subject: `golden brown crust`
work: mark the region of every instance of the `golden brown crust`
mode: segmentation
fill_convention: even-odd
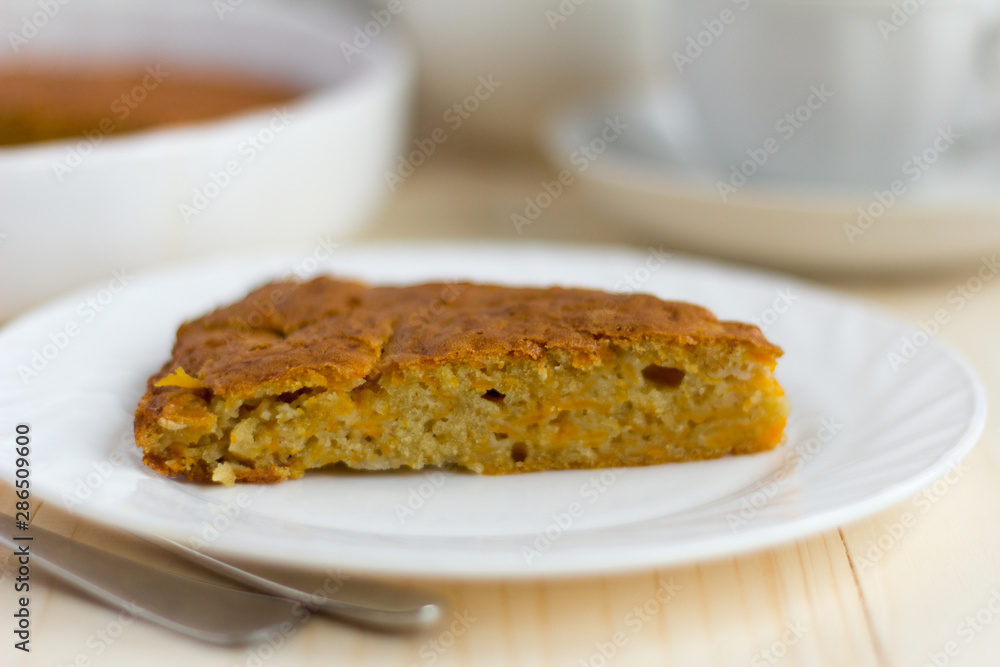
[[[180,366],[215,395],[239,397],[257,396],[265,385],[269,393],[291,392],[306,386],[342,387],[359,385],[364,379],[394,366],[409,367],[509,356],[538,359],[549,349],[563,349],[579,354],[582,363],[600,354],[602,338],[617,343],[651,342],[694,345],[726,341],[759,349],[760,354],[777,357],[782,350],[767,341],[756,326],[735,322],[720,322],[708,309],[685,303],[664,301],[646,294],[612,294],[591,290],[556,288],[518,288],[462,283],[435,283],[405,287],[373,287],[323,276],[305,283],[282,282],[265,285],[237,303],[180,326],[171,361],[150,379],[147,400],[169,388],[153,387],[154,382]]]

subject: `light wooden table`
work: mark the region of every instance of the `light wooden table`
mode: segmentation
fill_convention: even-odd
[[[1000,431],[994,416],[957,480],[858,523],[803,541],[751,555],[683,567],[621,575],[534,583],[437,581],[430,584],[448,595],[467,622],[420,637],[394,637],[368,633],[316,618],[278,647],[219,648],[192,642],[142,622],[123,623],[119,614],[32,570],[32,652],[27,655],[13,649],[14,563],[8,552],[0,552],[0,665],[185,665],[503,665],[507,666],[698,665],[978,665],[1000,665]],[[509,218],[555,174],[533,159],[509,158],[475,163],[441,151],[406,182],[365,237],[376,239],[407,237],[565,239],[659,244],[658,240],[631,235],[613,219],[593,209],[574,185],[520,235]],[[988,283],[944,328],[940,336],[963,352],[980,374],[992,396],[992,414],[996,415],[1000,393],[1000,282]],[[829,283],[912,320],[925,319],[944,304],[948,291],[976,271],[975,262],[953,274],[891,283]],[[192,572],[185,564],[159,554],[139,539],[73,518],[54,505],[36,505],[36,524],[177,571]],[[0,507],[10,513],[13,501],[9,480],[2,480]],[[654,596],[661,585],[673,586],[673,597],[661,605]],[[9,438],[13,424],[3,424],[4,456],[12,456]]]

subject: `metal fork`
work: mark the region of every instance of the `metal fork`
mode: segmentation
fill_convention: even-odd
[[[411,587],[354,578],[346,575],[338,578],[333,589],[325,586],[321,589],[308,585],[304,579],[286,584],[236,567],[174,541],[164,538],[157,538],[153,541],[209,570],[255,590],[297,601],[311,610],[344,621],[383,631],[398,632],[412,631],[430,628],[437,624],[446,615],[447,603],[443,598],[427,591]],[[291,580],[295,575],[283,574],[282,579]],[[311,588],[315,589],[313,593],[306,592]]]
[[[265,594],[243,591],[165,572],[81,543],[33,525],[26,531],[17,531],[13,517],[0,513],[0,544],[12,550],[14,557],[39,566],[65,582],[133,615],[203,641],[222,644],[250,643],[271,636],[284,621],[307,618],[308,612],[317,612],[371,628],[397,632],[431,628],[445,615],[446,603],[439,596],[403,586],[350,579],[339,583],[334,593],[323,590],[307,594],[307,586],[290,586],[240,569],[165,538],[151,540],[205,568]]]
[[[30,589],[30,568],[35,565],[65,582],[129,614],[206,642],[229,645],[261,641],[274,634],[282,623],[292,619],[295,603],[287,599],[224,587],[165,572],[81,543],[33,525],[27,530],[16,530],[14,517],[2,513],[0,517],[0,544],[12,550],[17,567],[27,566],[26,579]]]

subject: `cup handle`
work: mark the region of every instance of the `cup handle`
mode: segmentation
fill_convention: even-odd
[[[972,94],[964,125],[969,138],[979,145],[1000,143],[1000,14],[984,30],[977,45],[976,63],[977,67],[977,85]]]

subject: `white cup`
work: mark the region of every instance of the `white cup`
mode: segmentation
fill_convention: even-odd
[[[990,89],[995,89],[998,23],[995,0],[673,0],[670,51],[665,55],[697,107],[707,167],[761,179],[822,184],[883,184],[901,177],[910,160],[935,153],[971,129],[970,119]]]

